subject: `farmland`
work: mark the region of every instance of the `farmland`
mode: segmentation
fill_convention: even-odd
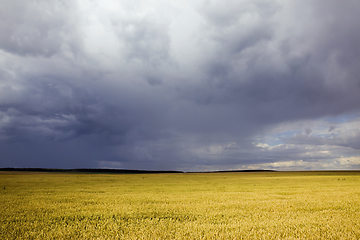
[[[183,173],[161,174],[107,174],[63,173],[6,172],[0,172],[0,239],[360,239],[360,172],[353,171],[335,172],[326,171],[322,172],[263,172],[241,173]]]

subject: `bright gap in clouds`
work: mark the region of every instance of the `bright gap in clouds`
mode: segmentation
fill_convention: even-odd
[[[237,2],[210,0],[172,2],[159,0],[145,1],[59,1],[55,3],[44,1],[13,1],[0,2],[0,167],[115,168],[195,171],[257,168],[283,170],[330,169],[359,169],[360,115],[360,32],[358,28],[360,5],[357,1],[341,2],[333,0],[321,1],[282,1],[242,0]]]
[[[309,121],[303,121],[296,123],[282,124],[271,131],[269,135],[259,138],[254,144],[263,151],[267,152],[267,155],[278,154],[288,157],[281,160],[278,158],[276,162],[256,165],[258,167],[262,166],[268,169],[285,170],[301,170],[308,169],[312,170],[347,169],[345,170],[358,169],[360,166],[360,142],[358,141],[360,136],[360,116],[343,116],[340,118],[325,118],[321,120]]]

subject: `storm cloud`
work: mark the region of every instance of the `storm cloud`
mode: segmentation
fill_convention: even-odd
[[[358,28],[360,5],[358,1],[267,1],[257,0],[227,1],[207,0],[174,2],[157,0],[145,1],[61,1],[51,2],[38,0],[22,1],[5,1],[0,2],[0,167],[115,168],[191,171],[264,168],[269,169],[360,169],[360,32]]]

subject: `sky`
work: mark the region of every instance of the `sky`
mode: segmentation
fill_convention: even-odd
[[[197,171],[258,169],[285,170],[313,170],[360,169],[360,1],[316,0],[182,0],[91,0],[58,1],[36,0],[1,0],[0,5],[0,167],[83,168],[104,168]]]

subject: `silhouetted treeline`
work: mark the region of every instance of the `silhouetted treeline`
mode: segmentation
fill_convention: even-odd
[[[0,168],[0,171],[18,171],[39,172],[60,172],[89,173],[118,173],[125,174],[123,173],[132,174],[155,173],[184,173],[181,171],[162,171],[142,170],[137,170],[117,169],[68,169],[64,169],[44,168]]]
[[[0,168],[0,171],[14,171],[35,172],[63,172],[84,173],[109,173],[130,174],[134,174],[155,173],[185,173],[182,171],[163,171],[143,170],[139,170],[117,169],[89,169],[85,168],[81,169],[66,169],[46,168]],[[258,170],[239,170],[217,171],[195,172],[192,173],[216,173],[237,172],[274,172],[274,170],[264,170],[260,169]]]
[[[265,170],[260,169],[256,170],[232,170],[218,171],[214,171],[219,173],[228,172],[276,172],[276,170]]]

